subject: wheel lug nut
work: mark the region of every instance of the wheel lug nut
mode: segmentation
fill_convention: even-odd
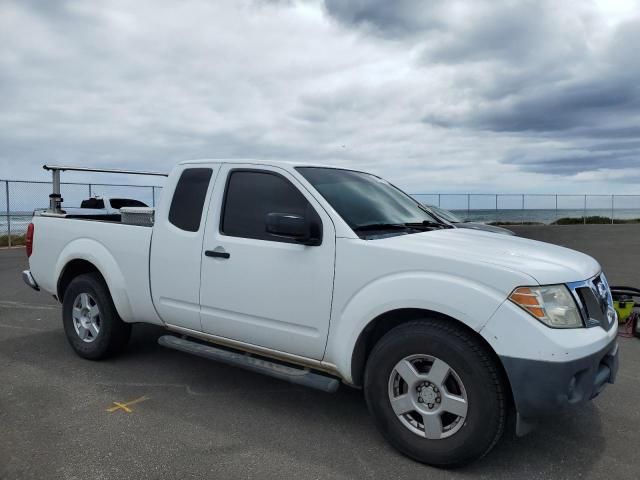
[[[418,402],[421,403],[423,403],[423,399],[422,398],[418,398]]]

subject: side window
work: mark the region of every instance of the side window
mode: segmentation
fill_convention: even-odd
[[[183,171],[175,189],[169,213],[169,221],[177,227],[183,230],[191,232],[195,232],[199,231],[205,199],[212,173],[212,169],[206,168],[191,168]]]
[[[320,225],[321,221],[317,213],[299,190],[286,179],[277,174],[264,171],[239,170],[231,172],[227,182],[220,229],[224,235],[290,243],[296,242],[269,234],[266,230],[266,217],[268,213],[284,213],[300,215],[313,219]]]
[[[124,207],[148,207],[148,205],[141,201],[133,199],[115,198],[111,198],[110,201],[111,207],[115,209],[120,209]]]
[[[105,207],[104,201],[101,199],[93,198],[89,198],[91,199],[83,200],[81,204],[80,208],[85,209],[104,209]]]

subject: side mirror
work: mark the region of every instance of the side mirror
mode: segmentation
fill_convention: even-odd
[[[312,233],[317,230],[308,219],[300,215],[283,213],[268,213],[266,216],[266,231],[271,234],[277,236],[293,240],[300,243],[311,246],[319,246],[322,240]]]

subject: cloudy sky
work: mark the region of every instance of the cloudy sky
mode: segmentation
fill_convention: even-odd
[[[466,0],[372,0],[276,1],[272,0],[100,1],[0,0],[0,178],[46,178],[40,167],[44,162],[167,170],[177,161],[193,158],[256,157],[330,163],[374,171],[411,192],[640,193],[640,0],[536,0],[532,1]]]

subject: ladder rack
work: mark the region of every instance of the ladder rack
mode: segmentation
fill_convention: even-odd
[[[54,213],[61,213],[61,205],[63,200],[61,196],[60,181],[60,172],[65,171],[71,171],[90,172],[103,173],[126,174],[136,175],[159,176],[168,177],[167,173],[148,171],[143,171],[119,169],[111,169],[69,166],[51,165],[44,164],[43,168],[48,171],[52,171],[52,180],[53,190],[49,197],[50,197],[50,211]]]

